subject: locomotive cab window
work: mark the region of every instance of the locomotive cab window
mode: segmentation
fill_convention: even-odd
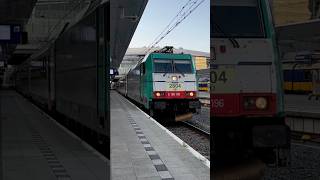
[[[157,73],[171,73],[173,72],[172,61],[170,60],[162,60],[156,59],[158,60],[154,60],[154,72]]]
[[[179,73],[190,74],[192,73],[192,66],[191,61],[187,60],[181,60],[177,61],[174,61],[174,67],[175,73]]]
[[[230,5],[226,4],[221,4],[212,6],[211,13],[211,25],[213,30],[211,31],[213,37],[224,38],[228,37],[239,38],[261,38],[265,37],[263,21],[261,14],[262,14],[260,7],[257,0],[253,0],[246,3],[241,4],[240,2],[239,6]]]

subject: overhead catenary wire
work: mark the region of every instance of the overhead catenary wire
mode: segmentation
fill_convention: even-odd
[[[185,15],[183,16],[169,29],[168,29],[166,33],[162,36],[151,46],[149,52],[153,48],[162,40],[174,29],[184,21],[203,1],[204,3],[204,0],[200,1],[201,2],[197,4],[197,2],[200,0],[195,0],[197,1],[194,1],[190,7],[189,7],[187,11],[183,13]]]
[[[184,7],[182,7],[178,14],[175,16],[180,16],[178,15],[182,13],[182,16],[169,28],[165,28],[168,30],[164,33],[161,33],[156,40],[153,41],[153,42],[146,51],[145,54],[147,54],[162,40],[174,29],[182,22],[198,7],[206,0],[195,0],[190,3],[189,0]],[[182,10],[187,9],[184,11]],[[171,22],[169,25],[172,24]],[[187,7],[188,6],[190,7]]]
[[[191,2],[191,0],[189,0],[180,10],[174,17],[161,33],[156,37],[154,41],[149,45],[147,49],[144,53],[146,55],[162,40],[171,32],[178,26],[204,2],[206,0],[195,0]],[[142,59],[138,60],[137,64],[141,63],[141,61],[145,58],[140,58]],[[176,20],[175,23],[174,22],[173,24],[174,20]],[[178,19],[176,18],[179,17]]]
[[[163,34],[170,26],[174,21],[174,20],[178,18],[179,16],[183,11],[190,3],[192,0],[188,0],[186,4],[185,2],[185,4],[180,10],[174,17],[170,22],[162,31],[147,47],[149,47],[155,42],[156,42],[157,39],[162,35],[163,35]]]

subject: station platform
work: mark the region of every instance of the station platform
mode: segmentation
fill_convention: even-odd
[[[0,91],[1,146],[0,151],[1,155],[2,171],[0,175],[0,179],[7,180],[18,180],[22,179],[45,180],[106,180],[108,176],[107,168],[109,161],[105,159],[83,142],[68,132],[20,95],[14,91]]]
[[[286,94],[284,100],[285,98],[285,104],[286,120],[286,124],[290,127],[291,131],[308,134],[319,135],[320,133],[320,100],[316,100],[315,98],[309,99],[309,95],[297,95],[289,94],[291,95]]]
[[[314,97],[311,99],[310,100],[308,95],[300,95],[286,94],[284,97],[284,101],[285,109],[286,111],[295,112],[305,112],[316,113],[320,113],[320,99],[318,100],[317,101]]]
[[[111,168],[112,180],[133,180],[131,179],[145,180],[210,180],[210,168],[204,164],[204,162],[195,157],[191,152],[181,145],[161,127],[126,99],[115,91],[111,91],[110,95],[111,99],[110,103],[111,111]]]
[[[296,115],[300,114],[302,116],[315,116],[320,117],[320,100],[316,100],[315,98],[309,99],[308,100],[308,95],[285,95],[284,100],[285,110],[287,114],[292,115]]]

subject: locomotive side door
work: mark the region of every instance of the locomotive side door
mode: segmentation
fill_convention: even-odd
[[[139,89],[140,95],[140,101],[144,104],[145,104],[144,97],[144,93],[145,81],[144,83],[145,76],[144,78],[145,72],[145,63],[142,63],[140,66],[140,91]]]

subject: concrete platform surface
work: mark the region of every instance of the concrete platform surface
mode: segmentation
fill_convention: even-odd
[[[185,148],[182,146],[154,122],[148,118],[145,114],[138,110],[134,105],[129,103],[126,99],[116,92],[112,90],[111,95],[111,152],[111,168],[112,180],[131,180],[135,179],[140,180],[201,180],[210,180],[210,169],[194,156]]]
[[[2,170],[0,179],[7,180],[55,180],[59,179],[68,180],[107,180],[107,161],[95,154],[95,152],[86,147],[83,142],[71,136],[54,122],[41,113],[38,109],[20,95],[13,91],[0,91],[1,141]]]
[[[297,112],[303,114],[303,113],[308,114],[315,114],[313,113],[319,114],[320,112],[320,100],[316,100],[314,96],[311,100],[308,99],[308,95],[285,95],[284,101],[285,107],[285,111],[290,113],[295,112]]]

